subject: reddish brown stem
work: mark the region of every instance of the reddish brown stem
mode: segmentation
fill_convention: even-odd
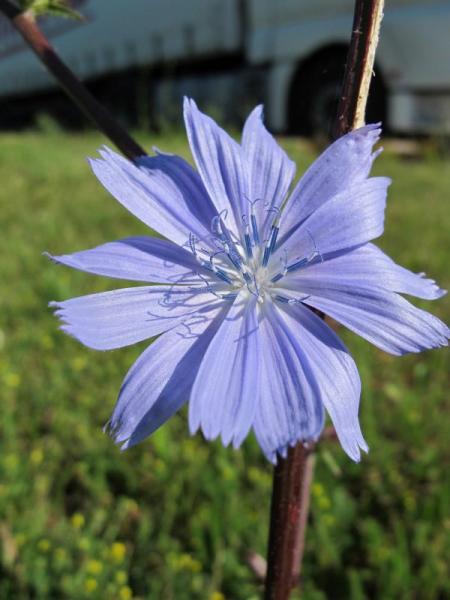
[[[288,600],[292,590],[299,582],[308,515],[310,492],[313,470],[313,454],[300,443],[289,450],[286,459],[280,459],[274,471],[268,551],[268,559],[265,600]],[[373,68],[375,52],[383,10],[384,0],[356,0],[351,40],[344,77],[342,93],[334,129],[336,138],[363,124],[366,104]]]
[[[298,444],[289,449],[286,459],[279,459],[274,471],[269,538],[265,600],[287,600],[294,586],[298,585],[300,574],[301,562],[304,546],[304,535],[298,534],[305,531],[308,512],[313,466],[313,456],[311,448],[307,448],[302,444]]]
[[[126,132],[105,107],[98,102],[82,83],[60,58],[50,43],[29,14],[22,12],[11,0],[0,0],[0,9],[10,20],[12,24],[48,70],[56,79],[64,90],[87,117],[91,119],[98,129],[104,133],[127,158],[134,159],[146,153],[135,140]]]

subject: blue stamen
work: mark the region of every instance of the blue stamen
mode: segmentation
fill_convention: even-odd
[[[246,254],[248,258],[252,258],[253,256],[251,239],[249,233],[246,231],[244,235],[244,239],[245,243]]]
[[[217,276],[222,280],[227,283],[231,284],[233,282],[232,281],[228,275],[221,269],[217,268],[215,268],[214,271]]]
[[[260,242],[259,233],[255,214],[252,212],[250,216],[252,228],[253,238],[254,244],[255,246],[259,246]]]
[[[246,283],[249,284],[253,283],[253,280],[249,273],[245,271],[243,271],[243,277]]]
[[[212,220],[211,225],[212,232],[218,237],[223,247],[223,249],[228,258],[236,269],[240,271],[242,270],[242,260],[237,250],[234,242],[228,230],[219,216],[215,216]]]
[[[242,261],[239,255],[235,250],[234,252],[229,248],[225,247],[226,254],[229,259],[233,265],[238,271],[242,271]]]
[[[277,239],[279,231],[279,215],[277,209],[277,215],[274,220],[272,224],[270,232],[269,239],[264,252],[262,264],[265,268],[267,266],[269,258],[274,252],[276,247]],[[270,210],[276,210],[275,208]]]
[[[248,198],[245,198],[249,203],[251,207],[250,218],[252,233],[253,238],[252,243],[253,246],[259,246],[260,242],[260,238],[259,234],[257,221],[256,216],[254,210],[254,205],[262,199],[258,199],[252,201]]]
[[[226,294],[222,294],[221,297],[222,299],[227,300],[232,300],[236,299],[238,294],[236,293],[228,293]]]
[[[283,296],[276,294],[278,295],[275,295],[274,299],[277,300],[282,303],[289,303],[289,298]]]
[[[195,242],[196,243],[195,237],[191,232],[189,235],[189,246],[191,251],[194,256],[196,256],[197,252],[196,254]]]
[[[201,273],[197,273],[197,274],[201,280],[202,280],[206,287],[207,291],[215,296],[220,299],[229,300],[234,300],[237,296],[239,294],[231,292],[227,293],[222,293],[216,292],[208,281]]]
[[[256,277],[257,276],[253,275],[253,282],[256,293],[256,297],[260,300],[262,299],[260,295],[259,287],[257,281]]]
[[[200,261],[200,265],[207,270],[211,272],[214,272],[214,269],[208,262],[204,261]]]
[[[279,232],[279,228],[277,224],[274,224],[272,227],[270,239],[270,241],[269,250],[271,255],[274,252],[277,240],[278,232]]]
[[[303,296],[305,297],[299,298],[290,298],[280,295],[276,294],[278,295],[275,295],[274,299],[279,301],[279,302],[291,305],[298,304],[300,304],[305,300],[311,296],[307,295]]]
[[[206,287],[207,291],[216,296],[217,297],[221,297],[212,287],[210,283],[208,281],[201,273],[197,273],[198,277],[202,280]]]
[[[262,266],[265,267],[267,266],[270,255],[270,247],[268,244],[264,250],[263,258],[262,262]]]
[[[252,247],[252,243],[249,228],[248,222],[245,214],[242,217],[242,221],[244,225],[244,235],[245,249],[247,257],[251,259],[253,256]]]
[[[285,272],[279,272],[278,274],[273,277],[272,277],[270,281],[273,283],[275,283],[283,278],[285,274]]]
[[[301,268],[306,265],[309,261],[309,259],[307,258],[302,258],[302,259],[286,267],[286,272],[291,272]]]

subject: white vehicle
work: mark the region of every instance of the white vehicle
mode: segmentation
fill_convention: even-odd
[[[217,106],[228,118],[241,118],[256,101],[264,101],[268,125],[278,132],[323,130],[332,114],[339,88],[352,24],[353,0],[80,0],[72,2],[86,18],[84,22],[47,18],[40,22],[64,60],[85,80],[95,86],[106,102],[128,101],[140,90],[154,113],[171,115],[179,111],[179,99],[182,94],[191,94],[205,107]],[[382,118],[391,131],[405,133],[450,133],[450,1],[387,0],[376,64],[369,118]],[[0,99],[3,117],[29,97],[48,92],[56,84],[3,18],[0,22]]]

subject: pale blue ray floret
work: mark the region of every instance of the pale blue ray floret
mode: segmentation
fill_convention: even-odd
[[[184,116],[190,146],[197,169],[178,156],[157,151],[154,156],[145,156],[132,163],[106,148],[90,165],[103,186],[131,213],[165,238],[135,237],[104,244],[93,249],[51,258],[56,262],[91,273],[153,285],[124,288],[53,303],[64,330],[89,347],[106,351],[158,336],[139,357],[125,377],[108,429],[123,449],[142,441],[189,401],[189,426],[192,434],[200,428],[208,441],[220,436],[224,444],[239,446],[252,429],[266,457],[275,463],[278,455],[285,456],[289,446],[316,441],[323,430],[325,411],[329,414],[345,452],[354,460],[360,460],[360,450],[368,451],[359,423],[360,380],[356,366],[343,343],[317,313],[329,315],[386,352],[398,355],[447,345],[449,330],[439,319],[409,303],[400,293],[432,300],[444,295],[434,281],[400,267],[370,242],[383,233],[385,205],[389,178],[370,176],[371,165],[380,151],[372,151],[380,136],[380,125],[369,125],[339,138],[315,161],[289,193],[295,174],[295,165],[263,126],[261,106],[254,109],[245,123],[241,144],[234,141],[190,100],[185,99]]]

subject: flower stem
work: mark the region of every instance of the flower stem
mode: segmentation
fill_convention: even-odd
[[[289,448],[286,459],[279,458],[274,471],[268,551],[265,600],[287,600],[293,588],[298,585],[303,554],[306,526],[309,507],[310,493],[314,462],[313,450],[300,443],[293,447]]]
[[[31,48],[50,73],[54,76],[64,90],[85,115],[92,120],[96,127],[106,135],[127,158],[134,159],[146,153],[139,145],[121,126],[104,106],[98,102],[83,84],[61,59],[46,37],[39,28],[30,14],[23,12],[10,0],[0,0],[0,10],[9,20],[25,41]]]
[[[313,472],[313,448],[307,448],[300,443],[289,449],[286,459],[279,458],[274,471],[269,535],[265,600],[287,600],[290,596],[293,587],[299,584],[309,506],[310,490]],[[384,0],[356,0],[350,45],[346,65],[340,102],[334,126],[334,135],[336,139],[351,130],[364,124],[365,112],[383,12]]]

